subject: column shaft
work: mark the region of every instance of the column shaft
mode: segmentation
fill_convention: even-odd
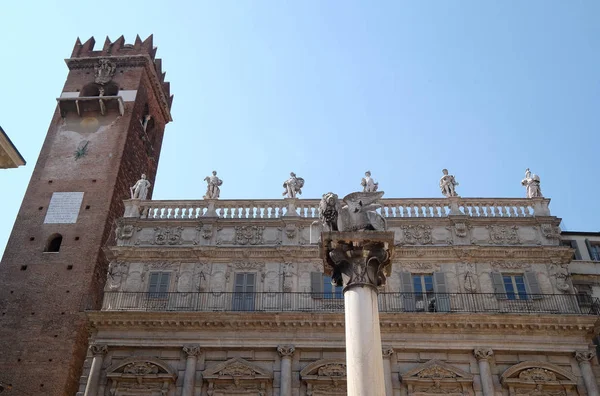
[[[195,376],[197,357],[198,356],[190,355],[187,357],[183,385],[182,396],[193,396],[194,394],[195,380]]]
[[[88,379],[85,390],[84,396],[97,396],[100,376],[101,370],[103,363],[103,355],[99,354],[99,355],[94,356],[92,362]]]
[[[388,396],[393,396],[392,374],[391,371],[391,363],[389,358],[384,358],[383,361],[384,376],[385,382],[385,395]]]
[[[291,379],[292,371],[292,360],[291,356],[281,356],[281,368],[280,395],[285,396],[291,395],[292,389],[292,377]]]
[[[363,286],[355,286],[344,291],[345,307],[346,351],[348,396],[385,396],[385,391],[378,306],[377,301],[377,293],[373,287]]]
[[[490,364],[487,359],[479,359],[478,362],[479,369],[482,388],[484,396],[494,396],[495,393]]]
[[[597,382],[594,376],[590,361],[588,360],[583,360],[579,362],[579,366],[582,373],[584,382],[587,392],[589,396],[600,396],[598,388]]]

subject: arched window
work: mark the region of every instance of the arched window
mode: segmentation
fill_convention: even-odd
[[[46,252],[59,252],[63,238],[61,234],[55,234],[51,235],[46,246],[45,251]]]
[[[80,94],[81,97],[87,97],[110,96],[114,96],[118,95],[119,88],[115,83],[111,82],[105,85],[101,85],[94,83],[90,83],[86,85],[81,89]]]

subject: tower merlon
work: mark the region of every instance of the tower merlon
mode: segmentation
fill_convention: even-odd
[[[167,122],[172,121],[170,109],[173,101],[173,96],[170,92],[170,84],[164,80],[166,74],[162,69],[162,60],[155,57],[157,48],[153,46],[153,34],[142,41],[138,34],[134,44],[126,44],[123,35],[113,42],[107,36],[101,50],[94,50],[95,42],[94,36],[90,38],[82,44],[81,40],[77,38],[70,58],[65,61],[70,70],[83,69],[87,69],[94,70],[100,59],[109,59],[117,68],[122,67],[142,66],[145,67],[156,95],[159,100],[164,117]]]

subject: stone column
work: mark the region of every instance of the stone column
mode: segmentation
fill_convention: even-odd
[[[594,375],[591,365],[591,361],[595,356],[595,352],[590,350],[585,351],[575,351],[575,357],[579,364],[580,369],[582,373],[583,378],[588,395],[593,396],[598,396],[600,395],[597,382]]]
[[[183,382],[183,388],[181,396],[194,396],[197,358],[201,353],[201,348],[197,345],[187,345],[183,347],[183,350],[187,356],[186,364]]]
[[[93,358],[88,379],[85,390],[84,396],[97,396],[98,392],[99,382],[103,363],[104,357],[108,351],[107,345],[101,344],[92,344],[90,348]]]
[[[295,347],[291,345],[281,345],[276,348],[281,358],[281,363],[280,370],[281,374],[280,385],[280,396],[287,396],[292,394],[292,357],[295,351]]]
[[[385,389],[385,396],[393,396],[393,386],[392,379],[391,362],[391,358],[394,352],[393,348],[389,347],[382,348],[383,364],[384,371]]]
[[[331,274],[333,282],[344,287],[347,382],[347,396],[378,396],[385,395],[385,387],[378,306],[378,287],[383,286],[391,271],[390,255],[394,245],[394,232],[366,231],[364,232],[323,232],[321,250],[325,264],[325,274]]]
[[[495,394],[494,385],[491,370],[490,364],[490,360],[493,355],[493,350],[490,348],[482,348],[481,347],[474,349],[473,353],[478,362],[479,369],[482,388],[483,394],[485,396],[494,396]]]

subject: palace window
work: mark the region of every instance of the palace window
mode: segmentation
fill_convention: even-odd
[[[148,289],[148,294],[149,298],[156,299],[167,299],[170,282],[170,272],[150,272],[150,278]]]
[[[408,272],[400,272],[401,284],[401,294],[403,309],[407,311],[442,312],[449,312],[451,309],[450,304],[450,300],[446,285],[445,273],[441,272],[435,272],[431,274],[412,274]]]
[[[524,277],[521,275],[503,275],[503,280],[504,286],[506,293],[508,299],[528,299],[527,294]]]
[[[587,247],[590,258],[593,261],[600,261],[600,242],[591,242],[587,239],[585,240],[586,244],[586,248]]]
[[[517,300],[523,300],[543,298],[541,290],[535,273],[528,271],[521,274],[502,273],[494,272],[491,273],[492,281],[496,298],[500,299]]]
[[[253,311],[255,308],[255,283],[256,273],[235,273],[235,280],[233,300],[233,310],[238,311]]]
[[[319,272],[312,272],[311,275],[311,290],[313,294],[313,298],[338,299],[343,299],[343,286],[335,286],[331,283],[332,281],[331,277]]]

